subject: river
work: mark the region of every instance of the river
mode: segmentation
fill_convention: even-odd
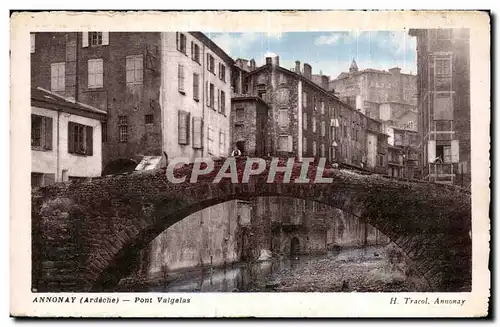
[[[386,246],[370,246],[362,248],[346,248],[330,251],[325,254],[275,258],[270,261],[237,263],[216,268],[208,268],[182,272],[172,273],[152,279],[127,278],[121,281],[116,290],[120,292],[402,292],[418,292],[425,291],[426,287],[425,283],[422,279],[412,275],[408,268],[408,262],[402,258],[399,250],[396,251],[394,245]]]

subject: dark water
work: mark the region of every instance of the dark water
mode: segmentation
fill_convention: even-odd
[[[365,287],[367,283],[375,283],[382,291],[388,288],[382,284],[393,285],[394,275],[401,276],[400,272],[389,267],[387,261],[387,252],[385,246],[369,246],[371,247],[342,249],[319,255],[306,255],[276,258],[268,261],[232,264],[224,267],[207,269],[171,274],[153,279],[139,281],[132,279],[122,281],[117,290],[118,291],[165,292],[250,292],[283,291],[346,291],[346,284],[352,290],[359,286]],[[400,277],[399,284],[403,283]]]

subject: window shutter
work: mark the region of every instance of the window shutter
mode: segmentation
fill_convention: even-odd
[[[109,32],[102,32],[102,44],[105,45],[109,45]]]
[[[428,162],[430,163],[434,163],[434,161],[436,158],[436,141],[434,140],[429,140],[428,143]]]
[[[293,138],[290,134],[288,137],[288,152],[292,152],[293,150]]]
[[[206,100],[206,104],[209,108],[210,104],[210,100],[209,89],[208,81],[206,81],[205,84],[205,92]]]
[[[43,186],[45,186],[50,185],[55,183],[55,174],[44,174],[43,177]]]
[[[176,32],[176,45],[178,51],[180,48],[180,33],[178,32]]]
[[[88,32],[82,32],[82,47],[88,47],[89,43],[89,36]]]
[[[210,57],[210,56],[207,52],[207,70],[210,70],[210,63],[209,65],[210,61],[209,59]]]
[[[189,136],[190,114],[186,112],[182,111],[178,111],[178,143],[181,144],[185,145],[189,143]]]
[[[196,149],[201,149],[202,147],[202,142],[203,136],[202,138],[203,128],[203,121],[201,117],[193,117],[193,148]]]
[[[220,91],[221,90],[217,89],[217,95],[216,104],[216,108],[219,112],[220,114]]]
[[[451,147],[452,163],[458,163],[459,161],[459,140],[452,140],[451,143]]]
[[[48,117],[45,117],[44,121],[45,125],[44,133],[45,131],[45,137],[44,148],[50,150],[52,149],[52,132],[53,134],[52,127],[52,118]]]
[[[74,123],[70,122],[68,124],[68,153],[73,153],[75,152],[74,145]]]
[[[91,126],[86,126],[86,155],[92,156],[93,154],[93,127]]]

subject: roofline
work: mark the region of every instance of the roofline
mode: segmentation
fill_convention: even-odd
[[[31,106],[65,112],[67,113],[103,121],[107,121],[107,112],[101,110],[96,108],[90,107],[93,109],[86,110],[77,106],[87,107],[83,104],[78,102],[68,102],[67,98],[64,97],[44,89],[40,87],[37,87],[38,90],[45,92],[58,98],[64,102],[56,104],[50,101],[42,99],[34,98],[31,94]],[[88,111],[90,110],[97,110],[95,111]]]
[[[344,102],[340,101],[340,99],[334,94],[330,91],[323,88],[319,85],[302,75],[285,68],[281,66],[277,66],[277,69],[280,70],[297,77],[304,81],[308,83],[312,86],[327,94],[339,102],[345,105],[346,105]],[[272,66],[272,64],[266,64],[262,66],[247,73],[246,76],[248,76],[260,71],[261,71]]]
[[[218,55],[225,61],[231,65],[234,65],[235,61],[223,50],[214,42],[208,37],[203,33],[199,31],[191,31],[189,33],[201,40],[203,42],[213,51]]]
[[[348,72],[342,72],[337,76],[338,77],[330,80],[333,81],[342,80],[350,77],[354,75],[361,75],[365,73],[376,73],[392,75],[393,74],[387,71],[369,70],[359,70],[361,71],[353,72],[354,73]],[[400,75],[404,75],[408,76],[417,77],[417,74],[412,74],[400,72]],[[347,74],[347,76],[339,77],[341,74]]]

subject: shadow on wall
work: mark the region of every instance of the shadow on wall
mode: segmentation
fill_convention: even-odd
[[[130,159],[118,159],[107,164],[104,168],[102,172],[102,176],[120,174],[134,171],[138,164],[139,163],[134,160]]]

